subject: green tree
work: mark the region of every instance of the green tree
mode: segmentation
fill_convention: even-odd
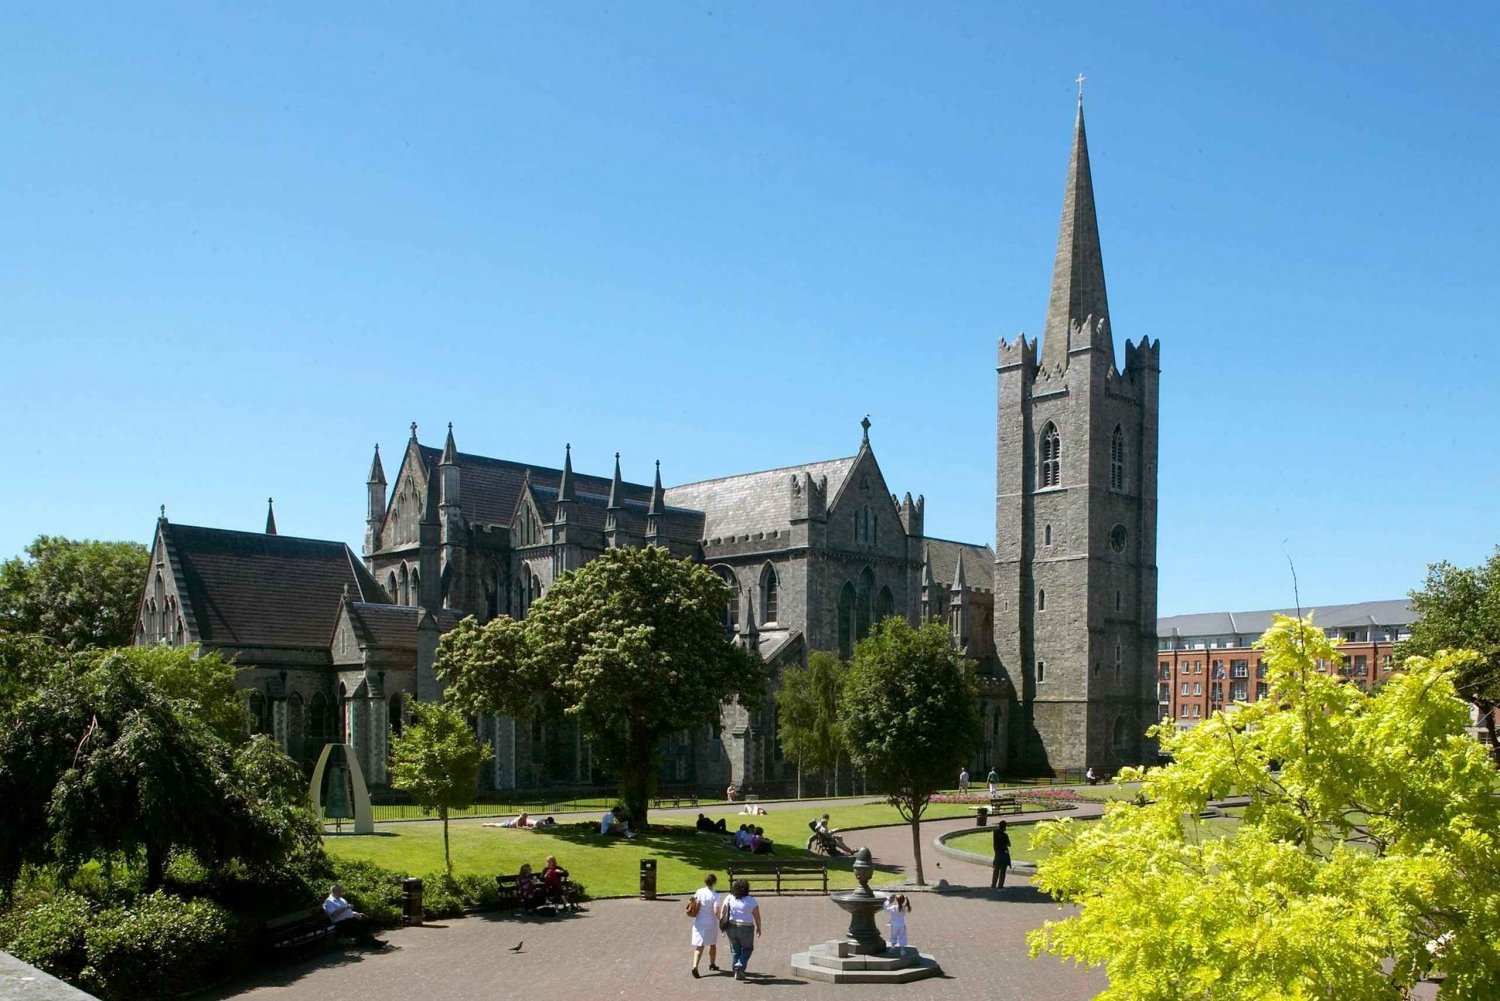
[[[817,651],[812,653],[805,668],[789,668],[783,671],[780,688],[775,694],[778,710],[778,738],[785,753],[796,759],[798,771],[798,796],[802,796],[802,774],[804,766],[824,772],[826,794],[831,774],[833,795],[838,795],[838,768],[845,751],[838,723],[838,712],[849,667],[831,652]]]
[[[197,646],[175,647],[157,645],[148,647],[127,647],[100,657],[121,656],[130,662],[136,678],[176,704],[180,710],[204,723],[217,736],[233,746],[248,740],[248,716],[241,692],[234,687],[239,669],[216,652],[202,653]]]
[[[726,638],[721,613],[731,594],[724,582],[704,567],[654,547],[610,549],[577,570],[560,577],[520,624],[501,617],[481,627],[470,623],[448,633],[440,643],[437,668],[451,683],[453,696],[471,712],[495,712],[522,717],[559,713],[576,722],[596,757],[620,776],[622,798],[636,826],[644,828],[664,737],[714,719],[727,699],[760,699],[765,687],[764,667]]]
[[[42,535],[25,549],[25,558],[13,558],[0,563],[0,632],[40,634],[55,644],[69,650],[127,645],[133,638],[141,588],[149,562],[148,550],[136,543],[75,540]]]
[[[1492,794],[1493,771],[1482,748],[1465,733],[1468,708],[1456,695],[1453,679],[1475,660],[1473,653],[1445,651],[1434,658],[1413,657],[1376,692],[1367,694],[1317,666],[1338,661],[1335,646],[1308,620],[1277,617],[1263,640],[1271,697],[1219,713],[1180,733],[1168,720],[1152,730],[1174,763],[1144,771],[1141,804],[1112,803],[1099,823],[1058,822],[1040,827],[1033,838],[1052,852],[1040,865],[1036,883],[1058,900],[1080,906],[1077,914],[1032,932],[1030,947],[1108,970],[1107,1001],[1328,998],[1349,1001],[1406,998],[1416,980],[1436,966],[1447,974],[1441,996],[1465,999],[1493,998],[1500,987],[1500,800]],[[1196,817],[1209,801],[1232,793],[1250,797],[1243,820],[1228,837],[1200,831]]]
[[[250,784],[240,779],[232,749],[200,720],[138,678],[131,659],[114,653],[85,671],[55,671],[41,689],[15,707],[8,727],[0,731],[0,802],[6,803],[7,819],[0,827],[0,882],[8,888],[24,863],[76,865],[116,854],[145,855],[148,887],[160,886],[171,850],[188,848],[205,866],[221,868],[233,861],[264,862],[288,851],[290,827],[266,822],[270,814],[257,807]]]
[[[446,873],[453,877],[449,839],[449,819],[451,810],[467,808],[476,796],[479,768],[490,756],[489,748],[479,743],[465,714],[456,706],[448,703],[412,704],[412,721],[405,731],[392,739],[391,779],[394,787],[411,793],[426,811],[436,810],[442,822]]]
[[[1478,656],[1460,666],[1454,680],[1459,694],[1479,710],[1496,762],[1500,764],[1500,744],[1496,738],[1496,709],[1500,702],[1500,546],[1482,566],[1464,569],[1447,562],[1430,564],[1423,588],[1410,593],[1412,606],[1419,615],[1408,640],[1398,645],[1395,655],[1402,659],[1414,655],[1433,657],[1442,649],[1464,649],[1474,651]]]
[[[857,643],[839,718],[850,757],[890,799],[911,828],[917,883],[925,886],[921,847],[920,820],[933,794],[942,789],[983,737],[976,690],[954,651],[950,633],[942,623],[929,620],[917,629],[896,616],[881,621],[867,638]]]
[[[11,633],[0,631],[0,715],[40,687],[52,671],[67,659],[67,653],[43,636],[35,633]]]

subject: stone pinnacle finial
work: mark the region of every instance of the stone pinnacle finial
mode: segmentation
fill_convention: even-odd
[[[871,422],[868,414],[866,414],[860,423],[862,430],[862,443],[868,446],[869,440],[869,430],[871,426]]]
[[[165,506],[163,503],[160,507],[160,517],[163,521],[166,519],[165,510]]]
[[[417,433],[418,427],[417,422],[413,421],[410,425],[410,437],[412,441],[417,440]]]
[[[266,535],[276,535],[277,531],[274,514],[274,499],[268,497],[268,507],[265,531]]]

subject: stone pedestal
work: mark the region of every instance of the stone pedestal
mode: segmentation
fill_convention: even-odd
[[[878,954],[863,954],[856,952],[853,944],[842,940],[831,940],[790,957],[792,974],[811,980],[831,983],[866,984],[904,983],[940,975],[942,970],[933,956],[919,953],[914,947],[891,947]]]

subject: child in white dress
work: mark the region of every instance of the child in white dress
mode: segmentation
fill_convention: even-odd
[[[908,945],[906,922],[906,914],[911,909],[909,899],[903,894],[887,895],[883,908],[888,914],[890,918],[890,932],[889,945],[893,947],[904,947]]]

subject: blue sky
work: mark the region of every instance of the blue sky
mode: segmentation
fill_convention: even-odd
[[[371,444],[398,450],[413,419],[433,445],[452,420],[461,449],[555,466],[569,441],[579,468],[606,474],[617,449],[629,478],[648,479],[654,458],[672,483],[852,453],[864,413],[892,490],[925,493],[931,535],[993,541],[995,340],[1043,325],[1079,71],[1085,73],[1090,145],[1115,335],[1163,340],[1159,602],[1161,613],[1290,604],[1289,552],[1307,604],[1401,595],[1434,559],[1476,563],[1500,540],[1497,375],[1496,80],[1500,19],[1492,5],[742,4],[350,7],[6,9],[0,25],[0,447],[7,458],[0,555],[16,553],[37,533],[148,540],[159,503],[179,522],[258,529],[271,494],[283,533],[359,541]]]

